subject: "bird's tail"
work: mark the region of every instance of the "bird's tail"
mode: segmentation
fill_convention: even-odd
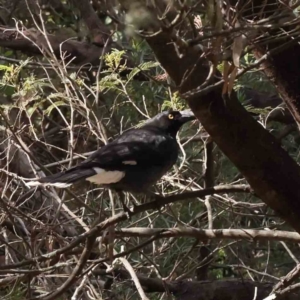
[[[91,168],[80,168],[76,167],[63,172],[61,172],[56,174],[41,178],[35,181],[31,181],[27,183],[27,185],[32,186],[41,186],[39,185],[48,186],[52,186],[60,188],[65,188],[70,186],[74,183],[80,180],[93,176],[96,172]]]

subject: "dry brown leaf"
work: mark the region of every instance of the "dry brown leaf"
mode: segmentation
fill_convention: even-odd
[[[245,47],[247,43],[247,40],[245,35],[241,34],[235,38],[234,39],[232,46],[232,56],[233,62],[236,67],[239,67],[240,65],[240,58]]]
[[[228,86],[228,94],[230,95],[232,91],[234,84],[235,79],[236,79],[238,68],[236,67],[235,66],[230,75]]]
[[[228,93],[229,87],[230,74],[234,71],[235,67],[234,65],[229,63],[228,61],[224,61],[223,74],[224,84],[222,90],[222,95]]]

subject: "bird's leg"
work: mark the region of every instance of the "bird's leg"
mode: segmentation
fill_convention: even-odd
[[[130,219],[132,214],[131,210],[127,207],[125,201],[126,203],[125,199],[126,201],[125,193],[120,191],[118,192],[117,192],[121,203],[124,211],[127,215],[128,219]]]

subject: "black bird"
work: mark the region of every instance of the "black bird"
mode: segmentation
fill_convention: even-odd
[[[179,151],[179,147],[176,139],[176,135],[181,126],[188,121],[195,119],[193,113],[189,110],[183,111],[168,111],[160,113],[153,118],[145,122],[140,128],[128,130],[113,141],[96,151],[88,158],[80,164],[65,171],[29,182],[28,185],[32,186],[43,185],[48,185],[62,188],[67,187],[80,180],[86,180],[114,190],[136,192],[146,192],[148,188],[159,180],[176,162]]]

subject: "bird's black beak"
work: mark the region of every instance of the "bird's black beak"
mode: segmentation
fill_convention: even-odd
[[[183,124],[189,121],[195,120],[196,118],[193,112],[189,109],[182,111],[180,111],[181,116],[180,120],[182,124]]]

